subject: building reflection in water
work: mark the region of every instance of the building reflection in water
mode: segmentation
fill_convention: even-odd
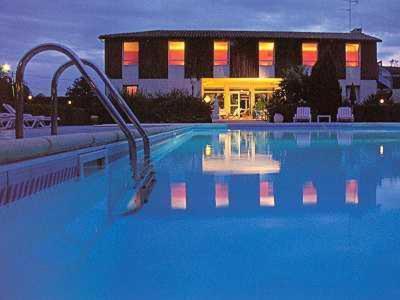
[[[298,201],[305,206],[315,206],[321,203],[320,208],[326,208],[326,199],[330,199],[329,203],[334,207],[339,203],[343,204],[360,205],[360,196],[364,199],[367,192],[354,177],[349,179],[347,174],[337,173],[335,168],[340,168],[342,160],[347,158],[351,163],[354,157],[343,152],[349,149],[341,147],[336,150],[347,155],[336,155],[338,152],[332,152],[331,160],[336,159],[339,163],[328,165],[333,174],[322,174],[325,176],[317,176],[320,169],[317,160],[321,158],[319,153],[313,150],[299,148],[299,142],[302,146],[309,145],[310,136],[297,134],[296,148],[287,150],[281,149],[276,150],[277,145],[267,140],[275,138],[273,134],[261,132],[231,131],[222,133],[205,143],[199,157],[200,166],[196,161],[192,161],[194,167],[198,166],[204,176],[195,181],[203,180],[207,187],[211,187],[210,191],[215,204],[214,208],[227,208],[239,197],[248,196],[248,198],[257,197],[259,207],[286,207],[286,201]],[[184,174],[180,174],[177,179],[175,175],[170,185],[172,209],[187,210],[187,183]],[[352,134],[346,132],[336,135],[340,147],[351,145],[353,138]],[[291,168],[298,168],[304,168],[294,172],[287,172]],[[286,182],[292,182],[288,190]],[[247,201],[243,206],[251,206]],[[337,192],[345,193],[344,197]],[[299,162],[299,157],[305,158]],[[246,183],[246,187],[239,185]]]
[[[358,184],[357,180],[351,179],[353,180],[347,180],[346,183],[346,197],[345,199],[346,203],[351,204],[358,204],[359,200],[358,195]]]
[[[187,205],[186,190],[186,183],[184,182],[179,182],[177,183],[171,183],[171,207],[174,209],[186,209]]]
[[[256,142],[254,136],[251,134],[247,134],[243,139],[240,131],[236,131],[225,134],[219,134],[219,147],[211,148],[210,146],[206,146],[202,160],[202,168],[204,173],[221,174],[244,174],[248,175],[253,174],[268,174],[279,173],[280,169],[280,162],[272,159],[272,154],[256,153]]]
[[[317,191],[313,183],[312,182],[308,182],[304,184],[303,189],[303,204],[306,205],[313,205],[317,204]]]

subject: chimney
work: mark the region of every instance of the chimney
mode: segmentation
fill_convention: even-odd
[[[362,33],[362,28],[361,27],[359,28],[354,28],[352,31],[351,29],[351,33]]]

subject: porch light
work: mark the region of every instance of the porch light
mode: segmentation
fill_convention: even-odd
[[[204,98],[204,100],[206,103],[210,103],[211,101],[211,97],[208,95],[207,94]]]
[[[72,101],[70,100],[68,100],[67,104],[70,105],[72,105]]]
[[[379,100],[380,104],[384,104],[384,102],[385,102],[383,98]]]
[[[2,65],[1,68],[3,72],[7,73],[11,71],[11,66],[8,64],[6,63]]]

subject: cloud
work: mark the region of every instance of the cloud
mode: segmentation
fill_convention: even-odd
[[[0,62],[8,62],[15,68],[19,58],[30,48],[42,42],[58,42],[68,45],[84,57],[90,59],[99,65],[103,65],[103,44],[98,39],[98,34],[158,29],[231,29],[256,30],[342,31],[348,31],[346,4],[343,0],[310,0],[306,1],[284,0],[246,0],[221,1],[209,0],[168,0],[137,1],[127,0],[114,1],[98,0],[72,0],[68,1],[54,0],[15,0],[2,3],[0,14],[0,35],[2,39],[0,47]],[[382,38],[384,42],[379,47],[379,58],[387,62],[394,57],[400,58],[400,35],[398,31],[400,23],[398,16],[399,7],[398,0],[360,0],[360,4],[353,8],[353,27],[362,26],[365,32]],[[27,80],[34,92],[49,92],[49,84],[52,73],[66,59],[57,55],[46,54],[39,56],[29,68],[27,74]],[[69,83],[68,79],[79,75],[72,71],[65,75],[64,89]]]

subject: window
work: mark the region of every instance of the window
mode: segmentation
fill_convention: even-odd
[[[123,64],[126,65],[136,65],[138,64],[139,44],[138,42],[124,42],[123,47]]]
[[[229,45],[228,42],[224,41],[215,41],[214,44],[214,66],[224,66],[229,64],[229,60],[228,59],[229,57],[228,53],[229,49]]]
[[[359,56],[360,45],[358,44],[346,44],[346,67],[359,67],[359,66],[360,54]]]
[[[138,91],[138,86],[136,85],[125,85],[124,87],[124,91],[127,95],[134,96]]]
[[[262,66],[272,66],[274,63],[274,43],[272,42],[259,42],[259,65]]]
[[[171,65],[180,66],[184,66],[184,59],[185,53],[184,55],[185,46],[184,42],[178,41],[170,41],[168,44],[168,64]]]
[[[316,43],[303,43],[302,46],[302,57],[303,65],[311,67],[314,66],[318,59],[318,44]]]

